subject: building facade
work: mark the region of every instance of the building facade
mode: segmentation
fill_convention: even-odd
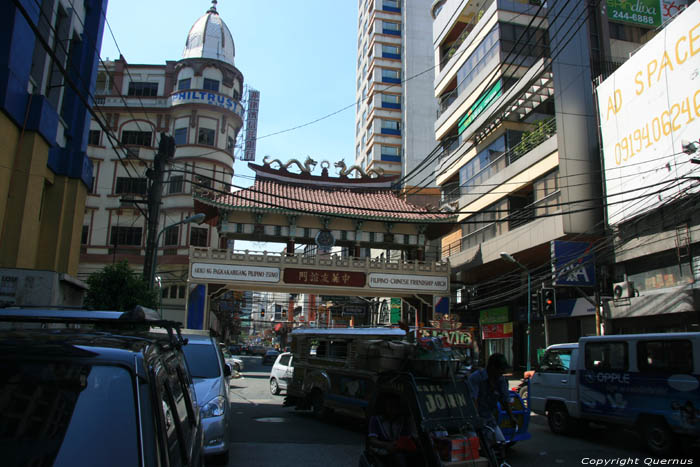
[[[436,143],[432,126],[437,108],[433,93],[432,74],[425,71],[433,67],[430,12],[423,0],[359,0],[356,105],[355,164],[367,171],[371,169],[401,176],[399,183],[407,197],[417,205],[436,204],[439,193],[431,179],[435,161],[426,157],[434,151]]]
[[[442,255],[449,258],[462,322],[481,325],[485,359],[496,350],[506,354],[516,370],[527,366],[527,354],[535,364],[535,351],[550,343],[576,341],[580,336],[601,333],[600,295],[609,292],[611,271],[600,266],[613,260],[604,214],[605,204],[594,85],[655,34],[655,23],[633,24],[623,13],[613,18],[615,8],[594,7],[581,2],[438,0],[432,4],[435,63],[434,91],[440,107],[433,131],[442,149],[435,172],[442,194],[442,206],[459,212],[459,226],[443,238]],[[554,253],[565,241],[583,244],[598,276],[590,275],[589,281],[569,287],[556,270]],[[544,321],[533,294],[544,286],[556,286],[557,314]]]
[[[81,305],[86,284],[78,280],[81,226],[88,193],[92,185],[93,167],[86,153],[89,125],[89,109],[93,99],[98,53],[101,46],[107,0],[76,2],[68,0],[19,1],[3,3],[0,9],[0,36],[0,133],[3,143],[0,152],[0,303],[23,305]]]
[[[158,228],[159,237],[156,254],[156,284],[161,287],[163,317],[183,321],[186,297],[190,295],[186,285],[189,246],[220,247],[219,234],[214,226],[184,223],[168,228],[193,214],[193,193],[203,188],[228,193],[232,184],[235,142],[243,124],[244,110],[241,104],[244,76],[234,65],[235,51],[232,35],[214,6],[195,22],[187,35],[182,59],[161,64],[128,64],[124,58],[105,62],[98,70],[96,93],[97,108],[108,127],[107,132],[93,119],[89,130],[88,153],[94,167],[94,185],[88,196],[83,220],[79,276],[83,278],[113,262],[125,260],[138,272],[143,267],[146,247],[146,201],[149,182],[149,173],[163,132],[173,136],[176,146],[174,157],[166,164]]]

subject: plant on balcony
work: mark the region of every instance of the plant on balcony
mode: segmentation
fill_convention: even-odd
[[[524,132],[521,141],[513,149],[514,156],[517,158],[525,154],[529,151],[549,138],[552,132],[551,126],[549,120],[540,120],[535,123],[535,127],[530,131]]]

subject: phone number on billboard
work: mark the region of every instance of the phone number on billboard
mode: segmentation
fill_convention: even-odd
[[[618,141],[615,145],[615,165],[620,165],[633,157],[643,149],[650,148],[664,136],[670,135],[672,131],[679,131],[685,125],[690,124],[696,117],[700,119],[700,88],[692,97],[688,96],[681,101],[671,105],[670,110],[666,110],[641,127],[636,129]]]
[[[631,14],[624,12],[613,10],[612,15],[613,19],[623,20],[628,21],[645,24],[653,25],[655,21],[653,16],[642,15],[638,14]]]

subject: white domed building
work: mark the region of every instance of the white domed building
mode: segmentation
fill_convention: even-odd
[[[89,134],[88,154],[94,165],[94,183],[87,200],[82,232],[79,278],[83,280],[106,265],[125,260],[139,272],[144,265],[147,225],[145,217],[148,181],[147,170],[152,167],[162,131],[173,136],[176,144],[175,156],[166,163],[158,231],[194,214],[192,192],[201,187],[228,192],[232,183],[235,143],[244,122],[244,110],[241,103],[244,76],[235,66],[235,46],[232,34],[218,13],[215,0],[204,15],[195,21],[187,36],[181,59],[160,64],[128,64],[124,57],[100,65],[96,85],[96,109],[111,130],[108,136],[94,120]],[[215,227],[204,224],[181,224],[163,231],[157,246],[156,285],[162,287],[162,307],[165,319],[184,320],[189,246],[224,247]],[[116,142],[112,146],[111,137],[119,140],[121,147]]]

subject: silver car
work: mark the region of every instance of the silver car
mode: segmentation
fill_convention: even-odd
[[[200,407],[200,411],[204,433],[204,455],[218,463],[227,463],[229,452],[229,435],[231,427],[231,412],[228,389],[228,384],[231,373],[217,344],[212,337],[205,335],[183,333],[183,337],[187,337],[188,343],[182,347],[194,382],[197,401]]]
[[[293,376],[292,353],[286,352],[277,356],[275,363],[273,365],[270,375],[269,381],[271,394],[275,395],[279,395],[282,390],[286,390],[289,382],[290,382]]]

